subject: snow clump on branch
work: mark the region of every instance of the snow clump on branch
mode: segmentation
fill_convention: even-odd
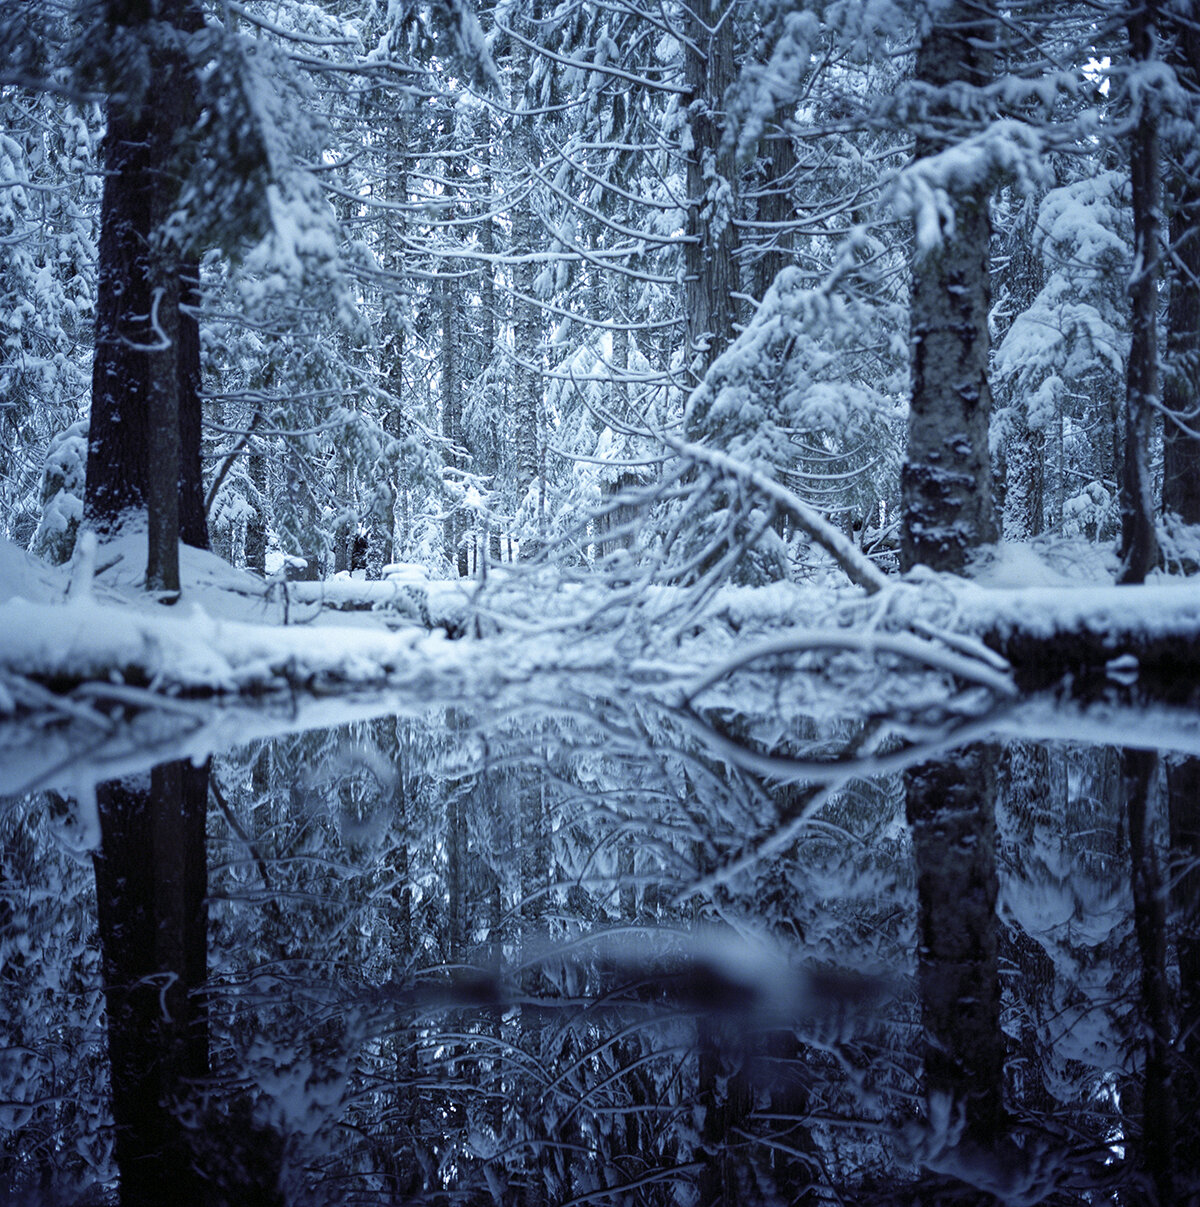
[[[961,143],[916,160],[898,173],[889,195],[897,216],[914,219],[918,253],[923,256],[939,251],[944,237],[954,232],[957,198],[983,199],[998,180],[1010,180],[1019,192],[1031,195],[1051,182],[1039,131],[1021,122],[1009,119],[995,122]]]

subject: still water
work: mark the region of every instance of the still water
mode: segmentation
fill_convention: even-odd
[[[761,769],[733,769],[685,713],[620,702],[586,708],[531,708],[485,722],[446,706],[248,742],[213,757],[138,769],[91,789],[22,791],[0,808],[0,1202],[104,1203],[151,1201],[171,1179],[171,1202],[316,1204],[1107,1203],[1189,1202],[1200,1162],[1194,1106],[1200,964],[1195,889],[1200,846],[1198,761],[1067,742],[978,745],[971,779],[959,754],[942,756],[958,782],[958,822],[932,816],[915,851],[913,772],[781,783]],[[792,756],[812,759],[851,749],[888,750],[861,724],[774,720]],[[962,988],[964,976],[995,984],[995,1010]],[[969,947],[947,957],[939,944],[963,920]],[[937,1014],[950,964],[954,1010]],[[721,742],[739,738],[739,718],[725,717]],[[98,826],[104,855],[84,850]]]

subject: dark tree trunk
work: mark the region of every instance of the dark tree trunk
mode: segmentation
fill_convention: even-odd
[[[1170,900],[1179,973],[1176,1067],[1176,1103],[1194,1105],[1200,1102],[1200,758],[1188,757],[1166,763],[1166,783],[1169,814],[1171,859]],[[1200,1201],[1200,1114],[1194,1109],[1179,1112],[1176,1177],[1178,1201],[1190,1203]]]
[[[167,47],[167,32],[199,29],[201,17],[189,0],[172,0],[162,6],[160,23],[149,22],[147,6],[112,1],[106,9],[109,37],[134,34],[145,42],[150,70],[148,85],[131,79],[113,81],[107,108],[106,173],[102,205],[92,405],[85,501],[85,517],[103,534],[115,532],[130,513],[146,513],[149,537],[147,584],[152,590],[178,590],[178,540],[207,548],[200,460],[200,343],[195,314],[189,311],[196,301],[196,266],[164,243],[160,230],[178,192],[176,136],[188,119],[191,81],[179,50]]]
[[[1167,341],[1168,370],[1163,383],[1164,419],[1164,453],[1163,510],[1175,514],[1187,524],[1200,524],[1200,389],[1200,256],[1200,188],[1192,186],[1185,210],[1176,210],[1171,219],[1172,254],[1180,263],[1171,280]]]
[[[730,1035],[713,1020],[703,1020],[698,1026],[698,1088],[704,1119],[701,1135],[703,1158],[697,1181],[699,1207],[716,1207],[745,1201],[748,1187],[746,1160],[747,1141],[739,1136],[753,1107],[754,1089],[747,1074],[743,1052],[735,1051],[740,1046],[730,1042]]]
[[[963,1141],[991,1148],[1002,1135],[1004,1040],[1000,1025],[1000,989],[995,906],[998,888],[995,847],[993,750],[977,745],[960,750],[951,761],[929,763],[912,770],[906,778],[906,812],[912,831],[918,895],[918,979],[922,1009],[926,1090],[929,1099],[948,1099],[963,1113]]]
[[[1000,1026],[994,780],[988,750],[974,745],[946,760],[919,766],[906,773],[906,809],[912,832],[918,896],[918,977],[923,1021],[925,1085],[931,1116],[945,1100],[961,1114],[964,1146],[993,1148],[1004,1127],[1003,1085],[1004,1041]],[[919,564],[943,571],[961,572],[974,548],[996,536],[988,437],[990,402],[988,375],[991,228],[986,185],[953,193],[954,221],[935,248],[919,248],[914,259],[911,318],[912,391],[906,461],[901,475],[902,510],[901,565],[905,570]],[[972,5],[954,2],[943,7],[917,50],[916,78],[933,90],[955,85],[987,86],[992,76],[992,23]],[[967,104],[934,92],[916,141],[916,159],[938,154],[960,135],[963,122],[986,120],[984,97]],[[954,130],[942,131],[949,118]]]
[[[758,215],[764,222],[782,224],[795,219],[795,208],[790,190],[797,164],[795,149],[787,129],[774,126],[771,139],[762,150],[768,157],[769,166],[761,186],[763,194],[758,201]],[[770,238],[768,246],[760,252],[754,267],[754,297],[760,303],[779,272],[792,261],[789,252],[793,244],[792,233],[784,229],[778,229]]]
[[[1153,417],[1162,402],[1159,383],[1157,325],[1159,272],[1161,264],[1161,211],[1158,118],[1154,88],[1145,88],[1136,102],[1138,109],[1130,150],[1134,236],[1134,271],[1129,288],[1131,303],[1131,342],[1126,379],[1126,407],[1120,483],[1121,537],[1121,567],[1118,582],[1141,583],[1156,562],[1158,550],[1154,524],[1153,482],[1149,464]],[[1157,56],[1157,3],[1147,0],[1129,19],[1130,50],[1134,62],[1147,63]]]
[[[266,553],[267,537],[266,514],[268,502],[267,467],[265,456],[257,451],[248,455],[248,474],[256,495],[253,514],[247,522],[245,542],[245,554],[246,568],[265,578],[266,574]]]
[[[690,95],[688,118],[692,146],[687,156],[688,205],[685,252],[685,310],[688,366],[697,382],[735,337],[739,281],[736,264],[737,237],[731,208],[738,181],[734,149],[724,142],[725,122],[723,104],[726,91],[737,75],[734,51],[734,23],[728,10],[731,0],[690,0],[686,15],[685,79]]]
[[[1018,919],[1009,917],[1000,933],[1002,962],[1016,971],[1004,984],[1008,1033],[1013,1037],[1008,1079],[1013,1103],[1020,1110],[1047,1120],[1056,1106],[1045,1077],[1043,1033],[1046,1021],[1058,1010],[1054,997],[1055,966],[1036,936],[1028,934]],[[1052,876],[1041,854],[1047,835],[1062,807],[1052,788],[1049,750],[1037,744],[1023,741],[1007,744],[997,777],[997,816],[1004,817],[1008,840],[999,847],[1011,893],[1027,894],[1036,900]]]
[[[201,349],[197,309],[200,303],[198,262],[186,260],[180,264],[180,308],[178,314],[178,339],[176,363],[178,375],[180,465],[179,470],[179,540],[195,548],[207,549],[209,545],[201,456],[202,446]]]
[[[958,191],[952,195],[955,211],[952,229],[942,229],[940,247],[919,249],[913,265],[911,320],[912,376],[907,458],[901,476],[902,509],[901,566],[906,570],[918,564],[945,571],[961,571],[973,549],[995,536],[988,434],[990,402],[988,374],[990,286],[989,275],[991,226],[985,185]],[[922,42],[915,62],[918,81],[941,90],[952,84],[986,85],[990,81],[992,24],[971,4],[954,2],[944,7]],[[952,138],[936,128],[951,116],[957,138],[964,116],[949,101],[933,100],[916,141],[916,159],[943,151]]]
[[[150,283],[147,277],[143,246],[151,226],[148,178],[148,139],[133,121],[124,120],[119,110],[110,113],[104,155],[107,173],[103,192],[97,274],[97,303],[92,398],[84,514],[103,534],[114,529],[128,512],[145,509],[148,471],[146,353],[136,350],[149,343],[150,335],[145,318],[150,312]]]
[[[462,438],[462,346],[460,324],[459,284],[455,279],[443,278],[439,285],[441,296],[441,383],[442,435],[446,442],[445,465],[449,470],[462,469],[462,460],[459,454]],[[463,514],[452,495],[446,499],[443,523],[443,540],[445,557],[460,578],[468,577],[467,550],[463,538]],[[454,483],[456,489],[459,481],[456,473]]]
[[[177,593],[180,586],[179,557],[180,523],[181,443],[180,421],[182,410],[179,391],[180,375],[176,361],[180,346],[179,279],[168,270],[160,274],[162,283],[154,287],[151,308],[158,316],[152,337],[161,341],[162,348],[146,356],[147,380],[149,468],[146,493],[148,542],[146,586],[149,591]]]
[[[1164,447],[1163,509],[1190,524],[1200,524],[1200,173],[1200,142],[1194,122],[1178,123],[1179,141],[1169,146],[1167,158],[1171,168],[1167,183],[1170,218],[1169,298],[1163,402],[1167,413],[1163,427]],[[1193,21],[1181,20],[1173,23],[1171,49],[1168,60],[1179,80],[1188,88],[1194,108],[1200,103],[1200,30]]]
[[[1161,1207],[1175,1203],[1174,1150],[1176,1111],[1172,1073],[1170,988],[1167,965],[1166,891],[1154,823],[1153,793],[1157,756],[1153,751],[1127,750],[1122,753],[1122,792],[1127,803],[1132,882],[1134,925],[1141,961],[1141,1002],[1145,1045],[1142,1099],[1142,1132],[1139,1145],[1140,1161],[1155,1192],[1154,1201]]]
[[[207,1074],[207,1026],[200,990],[207,976],[206,864],[205,848],[208,768],[185,761],[161,765],[144,778],[110,782],[98,790],[102,845],[95,859],[96,892],[104,974],[116,1154],[122,1207],[157,1207],[169,1186],[171,1203],[200,1206],[204,1201],[204,1185],[192,1169],[192,1146],[179,1107],[197,1101],[193,1085]]]

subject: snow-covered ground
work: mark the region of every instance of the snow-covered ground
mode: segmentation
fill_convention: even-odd
[[[1003,547],[982,563],[974,581],[917,572],[868,597],[855,589],[837,592],[782,583],[762,588],[726,587],[696,601],[685,589],[658,586],[600,587],[507,571],[484,585],[473,581],[417,582],[410,573],[375,582],[346,576],[318,583],[266,583],[211,554],[182,546],[180,601],[166,608],[142,591],[145,539],[134,534],[79,554],[71,565],[56,569],[10,544],[0,542],[0,672],[46,681],[123,680],[167,694],[258,694],[279,686],[347,687],[391,684],[434,666],[456,667],[478,663],[484,645],[497,657],[500,643],[511,666],[594,663],[600,651],[629,670],[647,670],[664,651],[689,650],[692,672],[711,679],[710,658],[721,662],[781,630],[795,638],[795,652],[817,650],[825,633],[833,649],[851,646],[867,653],[897,652],[900,635],[916,635],[996,671],[1004,668],[970,640],[981,633],[1017,629],[1047,637],[1058,631],[1200,635],[1200,579],[1158,578],[1139,588],[1112,586],[1110,560],[1086,551],[1049,557],[1025,547]]]
[[[1111,562],[1098,555],[1053,558],[1026,548],[1000,549],[979,566],[975,581],[917,572],[873,594],[781,583],[762,588],[726,587],[701,599],[682,587],[602,586],[517,567],[493,574],[488,583],[358,580],[269,586],[207,553],[183,548],[181,598],[166,608],[142,591],[144,549],[138,537],[126,537],[62,568],[51,567],[8,543],[0,543],[0,717],[10,717],[10,740],[0,741],[0,778],[8,785],[43,780],[58,756],[50,732],[68,726],[105,737],[112,760],[145,748],[147,736],[112,745],[113,722],[152,712],[194,756],[230,741],[229,726],[259,733],[333,722],[325,703],[337,699],[343,717],[438,704],[477,709],[540,706],[634,693],[670,706],[731,709],[745,716],[952,717],[955,725],[990,724],[1024,734],[1030,725],[1004,661],[980,644],[979,635],[1014,630],[1051,638],[1057,633],[1146,634],[1195,645],[1200,638],[1200,580],[1160,578],[1143,587],[1111,586]],[[1196,727],[1160,717],[1136,741],[1200,750]],[[38,724],[40,752],[22,749],[18,726]],[[411,605],[414,589],[429,613],[422,621]],[[1036,726],[1063,728],[1043,713]],[[1101,725],[1129,725],[1113,713]]]
[[[407,613],[388,606],[401,589],[394,583],[268,584],[206,552],[181,546],[181,597],[166,608],[144,592],[145,539],[134,534],[83,553],[65,568],[51,567],[7,542],[0,544],[0,714],[24,703],[18,676],[70,685],[93,680],[87,692],[99,698],[135,700],[130,688],[170,696],[185,694],[261,694],[277,688],[304,686],[315,690],[352,689],[420,678],[433,665],[451,672],[467,656],[456,654],[444,628],[417,623]],[[456,583],[428,584],[430,611],[434,619],[462,615],[467,595]],[[354,596],[365,610],[376,604],[379,610],[344,611]]]

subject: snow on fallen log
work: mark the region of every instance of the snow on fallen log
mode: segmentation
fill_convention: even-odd
[[[1200,581],[1132,586],[1038,587],[1019,589],[987,588],[956,580],[944,580],[952,592],[954,603],[952,627],[957,631],[973,633],[1010,663],[1017,686],[1026,693],[1062,686],[1078,697],[1097,693],[1105,685],[1138,689],[1172,703],[1200,699]]]
[[[197,606],[159,614],[81,599],[54,606],[14,598],[0,605],[0,632],[4,633],[0,664],[9,676],[20,676],[60,691],[87,682],[101,685],[91,696],[103,695],[103,685],[146,688],[159,695],[254,695],[286,689],[313,691],[393,686],[402,681],[417,688],[425,681],[465,673],[471,658],[438,630],[431,633],[415,627],[396,632],[364,628],[285,626],[213,619]]]

